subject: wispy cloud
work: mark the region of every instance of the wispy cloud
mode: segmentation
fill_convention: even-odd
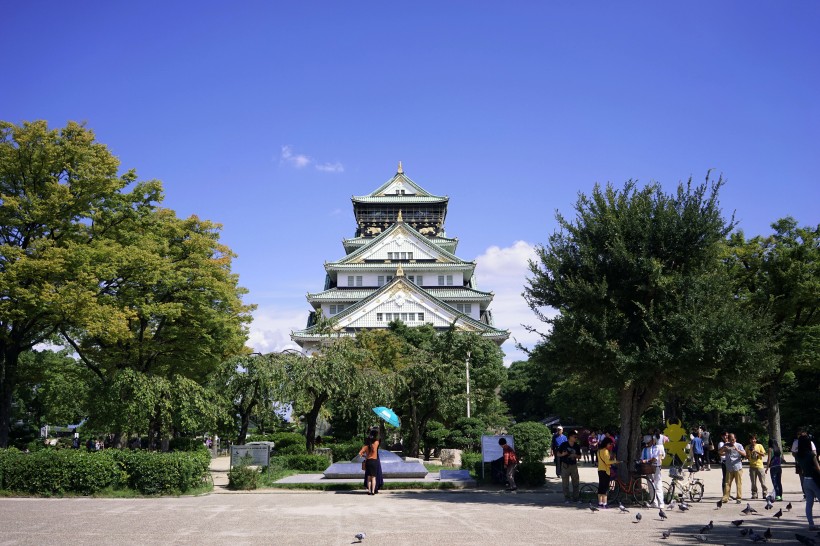
[[[258,307],[253,314],[253,321],[250,326],[248,344],[256,351],[264,353],[281,351],[287,349],[299,349],[299,346],[290,339],[291,331],[301,329],[306,326],[309,309],[308,303],[303,302],[292,307],[274,306]]]
[[[321,172],[334,173],[339,173],[344,171],[344,167],[342,163],[338,162],[318,162],[313,158],[304,154],[294,152],[292,146],[288,145],[281,146],[280,161],[297,169],[301,169],[312,165],[317,170]]]

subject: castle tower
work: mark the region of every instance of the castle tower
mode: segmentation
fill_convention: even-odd
[[[319,332],[316,323],[318,312],[333,320],[333,329],[337,335],[355,335],[356,330],[384,328],[393,320],[400,320],[410,327],[430,323],[437,329],[446,330],[454,323],[458,329],[477,333],[501,345],[509,336],[509,331],[494,328],[489,306],[494,294],[476,289],[475,262],[462,260],[455,255],[458,239],[446,237],[444,226],[449,198],[430,194],[405,175],[400,162],[397,171],[392,178],[368,195],[352,197],[356,229],[354,238],[342,240],[346,256],[336,261],[325,263],[326,276],[324,291],[306,294],[312,309],[305,329],[293,332],[290,337],[308,352],[316,350],[321,342],[328,339],[327,333]]]

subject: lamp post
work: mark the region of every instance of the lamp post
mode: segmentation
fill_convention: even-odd
[[[472,352],[468,351],[466,360],[465,365],[466,363],[466,385],[467,407],[467,418],[471,418],[470,393],[470,381],[469,368],[469,364],[471,353]]]

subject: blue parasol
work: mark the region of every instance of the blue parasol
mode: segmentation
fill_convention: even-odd
[[[399,418],[392,409],[385,407],[376,407],[371,409],[381,418],[387,423],[395,427],[400,427],[400,420]]]

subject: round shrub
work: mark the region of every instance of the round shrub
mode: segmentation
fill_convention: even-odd
[[[340,443],[324,445],[323,447],[328,447],[331,451],[333,461],[350,461],[357,456],[363,444],[360,442],[352,442]]]
[[[463,452],[461,458],[461,468],[469,470],[474,477],[480,477],[482,470],[481,466],[482,464],[482,454],[473,452]]]
[[[304,435],[298,433],[288,432],[278,432],[270,435],[271,441],[275,443],[276,450],[278,451],[291,445],[301,444],[303,447],[306,446],[306,440]]]
[[[259,471],[257,469],[243,465],[238,465],[240,466],[233,467],[228,474],[229,483],[228,485],[229,489],[236,490],[252,490],[257,488],[258,486]]]
[[[527,485],[534,486],[543,486],[546,482],[546,474],[545,465],[540,462],[526,462],[520,464],[517,469],[520,482]]]
[[[275,445],[275,452],[279,455],[296,455],[307,454],[306,444],[302,443],[296,444],[290,444],[285,446],[281,448],[277,445]]]
[[[549,450],[551,441],[551,436],[548,428],[542,424],[537,422],[522,422],[510,427],[509,433],[513,436],[515,450],[518,457],[521,462],[542,462]]]

